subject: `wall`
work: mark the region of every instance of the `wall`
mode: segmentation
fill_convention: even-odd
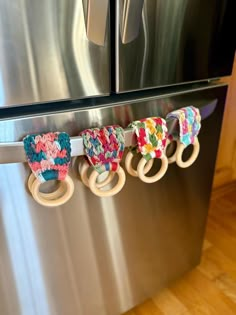
[[[218,187],[229,183],[236,180],[236,57],[235,55],[234,65],[233,69],[232,76],[222,80],[228,80],[229,84],[229,88],[226,101],[226,108],[223,121],[223,125],[222,129],[219,149],[218,153],[216,169],[214,183],[213,187]]]

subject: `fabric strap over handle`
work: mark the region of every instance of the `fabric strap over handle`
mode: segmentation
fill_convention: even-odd
[[[88,180],[88,185],[91,191],[96,195],[100,197],[110,197],[118,193],[123,187],[125,183],[125,175],[124,171],[119,164],[123,156],[125,145],[124,134],[124,130],[119,126],[107,126],[102,128],[98,128],[88,129],[82,132],[81,135],[83,137],[84,147],[85,153],[87,157],[89,162],[94,168],[94,170],[91,174]],[[112,188],[108,190],[101,190],[97,183],[98,175],[106,171],[111,171],[116,172],[118,176],[118,180],[116,185]],[[105,185],[101,185],[101,189],[102,187]]]
[[[40,204],[47,207],[57,207],[62,205],[68,201],[72,197],[74,190],[74,186],[73,181],[68,174],[71,157],[71,147],[69,135],[63,132],[51,132],[46,134],[30,135],[26,136],[23,141],[25,150],[29,165],[35,177],[31,174],[28,181],[28,187],[34,199]],[[42,193],[40,190],[41,183],[50,180],[60,180],[60,185],[54,192],[48,193]]]
[[[189,145],[194,143],[195,139],[198,135],[201,127],[201,118],[200,113],[198,108],[191,106],[179,109],[172,112],[167,115],[166,120],[174,119],[178,119],[179,125],[179,134],[176,133],[172,135],[174,140],[178,140],[177,139],[186,147]]]
[[[123,156],[125,145],[124,134],[124,130],[119,126],[107,126],[102,128],[95,128],[84,130],[81,134],[83,140],[85,153],[87,157],[89,162],[99,174],[103,173],[105,171],[116,171]]]
[[[49,180],[64,180],[67,176],[71,159],[71,149],[70,138],[68,134],[63,132],[51,132],[43,134],[35,135],[28,135],[23,139],[24,147],[30,168],[38,180],[42,183]]]
[[[128,126],[134,129],[137,139],[138,150],[147,161],[154,158],[162,158],[164,154],[168,135],[167,128],[165,120],[159,117],[150,117],[152,118],[147,118],[135,121]]]
[[[201,126],[201,118],[200,114],[199,109],[192,106],[189,106],[172,112],[167,115],[166,119],[169,120],[173,119],[177,119],[179,124],[179,132],[171,134],[173,138],[177,143],[177,148],[173,156],[169,158],[169,161],[172,162],[176,161],[177,165],[182,168],[186,168],[190,166],[194,163],[198,156],[200,151],[200,145],[198,140],[198,136]],[[190,157],[185,161],[183,161],[183,152],[186,147],[191,144],[193,145],[193,151]]]
[[[153,183],[161,179],[165,174],[167,170],[168,166],[168,162],[165,153],[166,144],[168,136],[166,121],[159,117],[150,117],[152,118],[147,118],[135,121],[130,125],[133,129],[137,139],[137,145],[138,151],[144,156],[139,162],[137,168],[137,174],[140,179],[144,182],[149,183]],[[147,176],[145,175],[150,169],[148,164],[156,158],[160,158],[162,162],[161,167],[155,175],[151,176]],[[126,164],[131,170],[131,161],[128,160]],[[128,159],[130,157],[127,155]],[[135,173],[133,172],[133,173],[135,177]]]

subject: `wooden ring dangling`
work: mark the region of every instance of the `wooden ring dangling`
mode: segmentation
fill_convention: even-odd
[[[85,186],[89,187],[88,171],[90,167],[89,163],[84,159],[83,161],[78,164],[78,168],[81,179],[81,180]],[[96,182],[96,184],[97,188],[101,188],[109,184],[113,179],[115,175],[115,172],[111,171],[110,170],[106,178],[103,180],[99,182]]]
[[[64,181],[60,181],[59,187],[54,191],[50,193],[47,193],[39,192],[43,198],[48,199],[54,199],[58,198],[62,194],[65,189],[66,185],[65,185]],[[37,179],[33,173],[31,173],[28,180],[28,188],[31,193],[32,193],[32,185],[35,180],[37,180]]]
[[[60,206],[64,204],[72,197],[74,190],[74,185],[73,181],[69,175],[68,174],[64,180],[60,182],[60,184],[59,188],[55,191],[49,194],[40,192],[39,188],[42,183],[37,179],[36,179],[31,183],[33,184],[29,184],[30,179],[29,178],[28,185],[29,189],[31,192],[34,199],[40,204],[47,207],[55,207]],[[63,185],[64,186],[66,187],[62,190]],[[62,194],[63,190],[65,192]]]
[[[138,176],[143,182],[148,183],[153,183],[161,179],[165,174],[168,168],[168,162],[167,157],[163,154],[164,155],[160,158],[162,162],[162,164],[160,170],[154,175],[149,177],[145,175],[144,169],[146,164],[147,164],[147,160],[144,158],[141,159],[139,163],[137,168]]]
[[[125,161],[125,166],[127,171],[130,175],[134,177],[138,177],[138,173],[137,170],[134,169],[132,165],[132,162],[134,155],[133,153],[129,151],[126,156]],[[147,174],[151,169],[153,165],[154,161],[155,160],[151,159],[145,165],[144,170],[144,174]]]
[[[195,137],[193,145],[193,151],[189,159],[188,160],[184,162],[182,158],[183,153],[186,147],[183,143],[180,143],[180,141],[178,141],[176,153],[176,162],[178,166],[182,168],[186,168],[192,165],[196,160],[199,154],[200,150],[200,145],[199,141],[197,137]]]
[[[96,195],[100,197],[109,197],[114,195],[120,192],[124,185],[126,180],[126,178],[125,173],[123,169],[119,164],[117,170],[113,173],[117,173],[118,177],[118,181],[116,185],[112,188],[109,190],[104,191],[99,189],[96,182],[97,180],[97,178],[100,174],[95,170],[94,169],[89,178],[89,187],[92,192]]]
[[[176,142],[177,144],[175,151],[171,156],[167,157],[168,161],[168,164],[172,164],[172,163],[176,162],[176,156],[177,152],[178,140],[174,140],[174,138],[172,141],[169,139],[167,139],[167,141],[165,150],[165,154],[166,156],[166,152],[168,145],[172,143],[173,142]]]

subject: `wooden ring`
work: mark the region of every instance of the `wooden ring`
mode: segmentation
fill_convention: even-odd
[[[90,167],[89,163],[85,160],[82,161],[82,162],[78,164],[78,169],[80,174],[81,180],[85,186],[89,187],[88,170]],[[96,182],[96,184],[97,188],[101,188],[109,184],[113,179],[115,175],[115,172],[111,171],[110,170],[106,178],[103,180],[99,182]],[[98,180],[98,177],[97,178]]]
[[[125,173],[122,167],[118,166],[118,167],[115,173],[117,173],[118,177],[119,177],[118,180],[117,184],[111,189],[106,191],[103,191],[98,188],[96,184],[97,177],[99,176],[99,173],[95,170],[94,169],[89,178],[89,186],[91,191],[96,195],[100,197],[109,197],[114,195],[121,191],[125,183],[126,179]]]
[[[141,180],[146,183],[153,183],[161,179],[165,174],[168,168],[168,161],[166,156],[164,154],[161,159],[162,163],[160,170],[154,175],[149,177],[147,176],[145,176],[144,170],[145,164],[146,166],[147,160],[144,158],[142,158],[139,163],[137,169],[138,175]]]
[[[129,151],[126,156],[125,161],[125,166],[127,171],[131,176],[138,177],[138,175],[137,170],[134,169],[132,165],[132,160],[134,156],[134,154],[133,153]],[[144,174],[147,174],[151,169],[153,165],[154,161],[155,160],[151,159],[145,165],[144,170]]]
[[[168,163],[169,164],[176,162],[177,146],[175,151],[171,156],[167,157]],[[167,141],[165,151],[165,156],[166,154],[167,146],[171,143],[175,141],[177,144],[178,147],[178,140],[174,140],[170,141],[168,138]]]
[[[54,207],[63,205],[65,203],[72,197],[74,190],[74,185],[73,181],[69,175],[68,174],[63,182],[65,185],[66,183],[66,189],[64,189],[64,194],[59,197],[58,198],[58,190],[60,189],[56,190],[57,194],[55,194],[55,198],[53,199],[46,197],[45,199],[45,195],[50,195],[54,193],[47,194],[43,193],[42,194],[39,190],[41,183],[37,178],[32,184],[30,189],[33,197],[38,203],[44,206],[50,207]],[[62,181],[61,184],[59,185],[62,185]]]
[[[62,194],[66,187],[66,183],[65,185],[64,181],[60,181],[59,187],[54,191],[50,193],[45,193],[39,192],[42,197],[46,199],[54,199],[58,198]],[[37,179],[33,173],[31,173],[28,180],[28,188],[31,193],[32,193],[32,185],[35,180],[37,180]]]
[[[197,137],[195,137],[193,145],[193,151],[190,157],[187,161],[184,162],[182,159],[182,155],[184,150],[185,150],[186,146],[178,141],[178,143],[176,155],[176,162],[178,166],[182,168],[186,168],[190,166],[194,163],[198,156],[200,151],[200,144]]]

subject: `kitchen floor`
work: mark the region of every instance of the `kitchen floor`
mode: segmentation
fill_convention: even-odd
[[[124,315],[207,315],[231,315],[236,314],[236,183],[234,183],[219,189],[213,193],[203,251],[202,261],[200,265],[181,279],[166,289],[144,303],[128,312]]]

